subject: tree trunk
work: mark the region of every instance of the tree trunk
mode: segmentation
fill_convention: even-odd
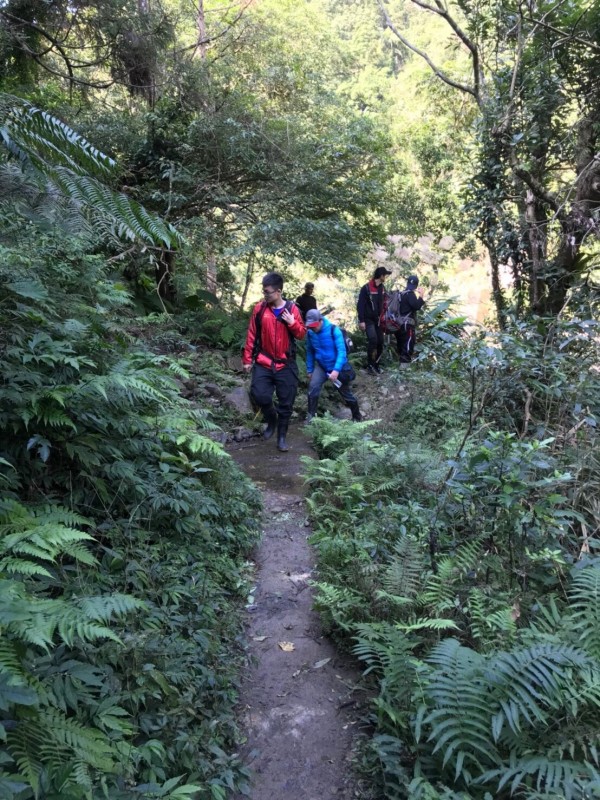
[[[240,302],[240,310],[244,311],[243,310],[246,303],[249,288],[252,278],[254,274],[255,258],[254,253],[251,253],[248,258],[245,277],[243,290]]]
[[[531,190],[527,188],[525,204],[525,218],[527,226],[531,264],[530,271],[530,306],[535,309],[539,308],[543,290],[544,279],[543,275],[547,254],[547,244],[546,229],[548,222],[545,209]]]
[[[498,323],[501,330],[504,330],[506,326],[506,303],[503,291],[500,283],[499,268],[499,260],[494,240],[492,236],[486,236],[485,243],[490,258],[491,272],[492,294],[495,304]]]
[[[206,60],[208,43],[207,40],[207,33],[204,4],[204,0],[197,0],[198,4],[197,11],[197,52],[202,60]]]
[[[206,249],[207,253],[206,258],[207,269],[206,278],[206,285],[208,290],[214,294],[216,294],[217,288],[217,262],[215,253],[210,242],[206,242]]]
[[[561,241],[558,252],[553,262],[552,276],[546,281],[546,295],[540,299],[540,312],[549,315],[557,315],[564,306],[569,290],[574,283],[580,271],[581,261],[581,246],[588,236],[598,238],[598,225],[593,214],[600,206],[600,159],[596,156],[599,138],[598,123],[600,116],[600,92],[596,98],[594,111],[580,122],[577,131],[575,196],[569,213],[560,215],[561,229]]]

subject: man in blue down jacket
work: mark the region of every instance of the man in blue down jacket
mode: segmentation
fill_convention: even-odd
[[[319,398],[322,387],[327,380],[331,381],[350,410],[354,421],[362,421],[357,399],[350,389],[350,383],[355,377],[354,371],[348,361],[344,337],[340,329],[322,316],[316,308],[308,311],[305,322],[307,330],[306,345],[306,364],[309,381],[308,396],[308,410],[306,421],[310,422],[317,412]]]

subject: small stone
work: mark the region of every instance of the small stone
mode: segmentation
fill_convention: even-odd
[[[207,395],[212,397],[223,398],[224,394],[221,388],[217,384],[211,383],[207,383],[202,386],[204,391]]]
[[[246,440],[254,436],[253,432],[246,428],[241,426],[234,429],[233,436],[234,441],[238,442]]]
[[[247,388],[243,386],[237,387],[224,396],[223,400],[228,405],[233,408],[241,414],[244,415],[253,413],[253,411]]]

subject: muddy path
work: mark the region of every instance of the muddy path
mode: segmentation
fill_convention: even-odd
[[[274,440],[253,439],[227,449],[264,495],[263,538],[255,554],[255,586],[247,612],[248,664],[241,691],[240,712],[245,739],[241,754],[252,773],[251,800],[346,800],[362,796],[355,785],[350,762],[365,696],[359,684],[360,674],[352,660],[340,654],[322,632],[318,616],[312,609],[312,591],[309,584],[314,570],[314,556],[307,540],[310,533],[304,504],[301,455],[316,456],[300,423],[291,426],[288,439],[291,449],[286,453],[277,452]]]

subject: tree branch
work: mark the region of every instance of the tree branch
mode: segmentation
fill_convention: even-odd
[[[474,94],[479,104],[480,97],[481,83],[482,78],[481,73],[479,53],[477,46],[450,15],[441,0],[435,0],[436,7],[430,5],[422,0],[412,0],[412,2],[422,8],[443,18],[471,53],[474,82]]]
[[[531,190],[535,196],[544,202],[553,209],[558,219],[561,219],[561,205],[557,197],[546,189],[540,181],[535,177],[524,167],[519,164],[513,148],[510,153],[510,158],[511,168],[514,174],[524,182]]]
[[[383,0],[378,0],[382,12],[385,20],[385,24],[404,45],[423,59],[438,78],[455,89],[469,94],[474,97],[477,103],[480,104],[480,99],[475,89],[467,85],[458,82],[451,78],[434,64],[426,53],[410,43],[399,31],[395,26],[390,17],[383,3]]]
[[[536,19],[532,17],[532,21],[536,24],[553,32],[562,36],[564,41],[567,42],[573,41],[583,45],[597,52],[600,51],[600,46],[589,40],[570,34],[555,27],[541,20]]]

